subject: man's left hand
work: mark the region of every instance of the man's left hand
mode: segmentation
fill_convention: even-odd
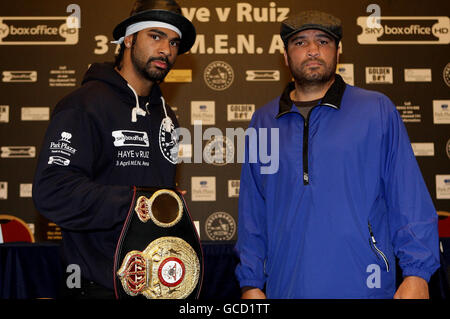
[[[394,299],[429,299],[428,283],[423,278],[415,276],[409,276],[405,277],[394,296]]]

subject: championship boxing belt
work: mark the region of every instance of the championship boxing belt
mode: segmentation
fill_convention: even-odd
[[[202,284],[203,274],[203,256],[199,238],[182,195],[173,189],[143,188],[134,188],[134,193],[130,209],[117,245],[114,261],[114,284],[116,299],[128,298],[169,299],[198,298]]]

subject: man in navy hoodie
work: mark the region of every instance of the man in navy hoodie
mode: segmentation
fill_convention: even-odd
[[[85,75],[81,87],[61,100],[55,108],[43,144],[33,185],[33,198],[38,211],[62,228],[64,257],[67,264],[74,264],[80,267],[82,279],[82,288],[67,290],[75,297],[100,298],[113,298],[113,260],[117,242],[132,200],[134,186],[174,188],[177,157],[177,147],[173,144],[174,131],[178,125],[175,115],[162,96],[159,85],[173,65],[178,55],[185,53],[192,47],[196,36],[195,28],[189,20],[182,16],[180,7],[174,0],[137,0],[129,17],[116,26],[113,33],[115,42],[122,46],[115,64],[93,64]]]
[[[295,81],[288,84],[282,95],[256,111],[249,126],[258,134],[261,129],[269,133],[265,140],[272,141],[272,133],[280,137],[278,145],[263,146],[264,149],[280,150],[278,172],[264,173],[268,166],[262,159],[247,161],[243,164],[240,184],[238,240],[236,248],[240,261],[235,272],[243,290],[243,298],[377,298],[429,298],[427,282],[439,265],[437,215],[413,153],[405,127],[393,103],[383,94],[348,85],[335,73],[342,30],[340,20],[328,14],[316,11],[306,11],[293,16],[282,23],[280,33],[285,45],[285,61]],[[260,146],[255,138],[247,143],[246,153],[251,157]],[[396,289],[396,257],[402,270],[403,282]]]

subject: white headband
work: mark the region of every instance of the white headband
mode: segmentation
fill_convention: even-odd
[[[158,21],[146,21],[142,22],[139,22],[131,25],[127,27],[125,35],[119,39],[115,41],[111,41],[111,43],[120,44],[124,42],[125,37],[138,32],[145,29],[150,28],[159,28],[157,27],[170,29],[178,34],[181,39],[182,35],[182,34],[180,30],[176,27],[170,24]]]

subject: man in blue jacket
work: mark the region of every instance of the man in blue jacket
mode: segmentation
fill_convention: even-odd
[[[405,127],[393,103],[383,94],[347,85],[335,71],[338,58],[338,45],[343,33],[340,20],[328,14],[316,11],[306,11],[291,17],[282,23],[280,33],[285,45],[285,61],[294,79],[280,96],[255,112],[250,125],[256,133],[269,128],[267,141],[271,141],[270,135],[276,132],[279,137],[279,146],[271,148],[279,151],[279,167],[276,173],[264,174],[264,161],[247,159],[242,168],[240,190],[238,239],[236,250],[240,258],[236,273],[245,298],[365,298],[429,298],[427,281],[439,266],[437,215],[415,159]],[[257,139],[248,139],[245,153],[251,157],[260,146]],[[396,290],[396,257],[402,271],[403,281]]]

